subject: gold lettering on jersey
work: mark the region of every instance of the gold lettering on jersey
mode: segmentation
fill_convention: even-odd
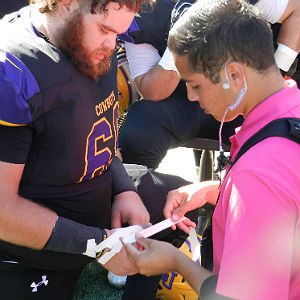
[[[99,116],[101,115],[113,106],[116,100],[114,93],[113,91],[108,97],[97,105],[96,104],[95,109],[97,116]]]

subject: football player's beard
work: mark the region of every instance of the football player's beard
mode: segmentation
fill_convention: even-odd
[[[111,64],[111,57],[114,51],[104,48],[100,50],[104,57],[96,64],[92,63],[90,55],[82,43],[84,35],[84,31],[82,23],[82,14],[76,14],[66,25],[65,29],[61,32],[60,39],[59,47],[65,54],[71,58],[73,62],[80,72],[86,75],[96,81],[104,74],[109,71]],[[96,51],[99,52],[99,50]]]

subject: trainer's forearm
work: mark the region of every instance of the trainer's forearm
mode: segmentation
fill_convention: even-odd
[[[196,292],[199,293],[201,286],[205,280],[209,277],[213,275],[213,273],[207,270],[200,266],[199,265],[184,254],[178,251],[178,254],[176,260],[176,271],[182,275]]]

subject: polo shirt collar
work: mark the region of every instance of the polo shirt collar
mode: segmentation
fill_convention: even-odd
[[[267,124],[273,120],[280,118],[284,114],[295,107],[300,105],[300,91],[298,90],[296,82],[293,80],[286,80],[286,87],[282,89],[268,97],[255,107],[248,115],[245,119],[243,123],[240,127],[236,129],[236,134],[230,138],[231,144],[231,157],[235,157],[239,149],[246,141],[250,137]]]

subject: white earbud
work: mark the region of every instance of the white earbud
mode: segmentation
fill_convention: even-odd
[[[224,90],[226,90],[230,88],[230,84],[227,82],[225,82],[222,86]]]
[[[230,85],[227,72],[227,63],[225,66],[225,77],[226,81],[225,84],[224,82],[222,86],[224,90],[226,90],[230,88]]]
[[[248,89],[247,84],[247,82],[245,77],[245,75],[243,79],[244,83],[244,86],[240,91],[234,102],[230,105],[228,106],[228,110],[231,111],[235,110],[240,104],[244,98],[246,94]]]

